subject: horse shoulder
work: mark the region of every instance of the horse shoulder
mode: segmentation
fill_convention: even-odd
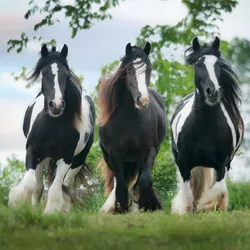
[[[232,142],[234,151],[233,152],[231,158],[232,158],[235,153],[236,153],[240,146],[243,138],[244,132],[244,125],[243,121],[241,117],[238,118],[238,122],[231,116],[226,107],[222,102],[220,105],[223,114],[229,127],[231,131],[232,137]]]
[[[92,99],[88,96],[87,95],[82,98],[82,102],[81,117],[75,122],[75,126],[77,130],[79,133],[79,138],[75,151],[74,155],[78,154],[82,151],[90,137],[91,134],[94,134],[95,120],[95,107]]]
[[[178,138],[178,137],[187,119],[192,112],[192,109],[194,101],[194,93],[193,93],[184,97],[177,106],[175,111],[172,117],[170,126],[172,131],[174,141],[177,146]]]
[[[40,112],[43,110],[44,106],[44,100],[43,96],[41,92],[39,92],[39,93],[26,110],[24,117],[23,124],[23,132],[26,138],[27,138],[31,130],[35,120]]]

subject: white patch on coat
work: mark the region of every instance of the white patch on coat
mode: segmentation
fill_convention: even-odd
[[[116,188],[117,184],[115,176],[113,180],[114,181],[114,185],[113,188],[106,201],[100,210],[101,213],[107,213],[112,212],[110,213],[114,212],[116,203]]]
[[[90,105],[86,98],[84,97],[83,96],[82,101],[81,116],[81,120],[76,120],[75,122],[76,128],[80,134],[79,140],[74,152],[74,156],[75,156],[81,152],[85,146],[87,142],[87,139],[85,142],[85,134],[88,133],[90,134],[91,130],[91,123],[89,115],[90,115]],[[78,119],[77,117],[76,119]]]
[[[178,139],[179,133],[180,133],[185,122],[187,118],[190,114],[192,110],[192,108],[194,101],[195,95],[194,95],[189,99],[188,99],[184,105],[184,106],[179,112],[174,119],[172,123],[171,130],[172,128],[173,138],[176,145],[177,146]]]
[[[137,58],[137,59],[133,61],[133,65],[135,69],[135,73],[138,85],[138,89],[141,95],[141,98],[147,98],[149,97],[148,93],[148,89],[146,83],[146,64],[142,62],[143,63],[138,63],[141,62],[141,59]]]
[[[193,212],[193,201],[194,199],[190,184],[190,181],[189,181],[182,182],[182,183],[178,193],[174,199],[172,201],[172,207],[171,209],[172,213],[176,213],[177,214],[182,215],[189,212]]]
[[[70,188],[71,189],[73,188],[75,180],[75,178],[79,171],[81,170],[82,166],[72,169],[70,168],[67,173],[64,179],[63,184]]]
[[[62,188],[63,180],[70,167],[70,165],[65,163],[63,159],[61,159],[57,161],[57,167],[55,179],[50,187],[48,192],[48,196],[46,206],[44,212],[48,214],[51,213],[58,211],[61,212],[63,211],[68,212],[70,209],[70,198],[66,196],[63,192]]]
[[[236,133],[234,125],[223,103],[221,101],[220,106],[225,117],[232,134],[232,143],[233,151],[231,155],[231,159],[233,158],[236,148],[237,144],[236,146]]]
[[[35,120],[41,111],[43,110],[44,106],[44,97],[42,93],[41,95],[36,98],[29,106],[30,107],[34,104],[31,116],[30,124],[29,129],[27,136],[28,139],[29,134],[32,129],[33,123],[34,125]]]
[[[35,170],[33,169],[29,169],[25,174],[21,182],[15,186],[10,189],[9,196],[9,206],[15,207],[16,206],[20,203],[31,203],[32,194],[36,189],[36,181]]]
[[[56,63],[52,63],[54,64],[51,64],[52,73],[54,74],[54,85],[55,95],[53,101],[54,101],[57,108],[61,105],[62,97],[62,95],[59,82],[58,73],[59,69],[58,68],[58,64]]]
[[[219,90],[220,88],[218,80],[215,73],[215,69],[214,66],[216,62],[218,59],[218,58],[212,55],[206,55],[204,56],[205,58],[204,63],[208,72],[208,73],[210,80],[214,83],[215,89],[215,90]]]

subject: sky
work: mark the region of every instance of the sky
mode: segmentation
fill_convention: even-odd
[[[186,15],[187,10],[180,0],[170,0],[166,1],[156,0],[126,0],[111,11],[113,19],[97,23],[91,30],[82,31],[72,40],[70,30],[65,19],[61,17],[61,23],[49,28],[42,28],[37,35],[42,36],[47,40],[56,38],[58,43],[56,48],[61,49],[63,44],[67,44],[69,49],[68,63],[77,73],[84,75],[84,87],[89,94],[96,85],[100,76],[100,71],[101,67],[116,60],[121,58],[124,54],[125,47],[128,42],[135,44],[135,40],[143,26],[148,25],[164,24],[174,25]],[[21,31],[33,36],[32,27],[39,19],[39,17],[33,17],[29,20],[25,20],[23,17],[28,5],[29,0],[2,0],[0,3],[0,118],[0,162],[4,163],[7,158],[14,152],[19,159],[23,160],[25,156],[25,138],[22,132],[22,122],[24,113],[28,105],[34,98],[40,87],[38,84],[30,89],[25,89],[25,82],[21,81],[16,82],[11,75],[12,72],[19,73],[22,66],[27,67],[28,71],[32,70],[39,57],[40,45],[38,42],[33,42],[20,54],[16,54],[15,52],[7,53],[7,40],[20,37]],[[250,0],[240,0],[238,6],[229,14],[223,14],[223,22],[218,22],[221,34],[220,38],[224,40],[230,40],[236,36],[242,37],[250,39],[250,34],[249,29],[250,17],[249,13],[250,7]],[[74,0],[65,0],[62,2],[70,4]]]

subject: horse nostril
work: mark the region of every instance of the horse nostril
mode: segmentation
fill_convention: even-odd
[[[206,93],[209,97],[212,93],[212,92],[210,88],[208,88],[206,89]]]
[[[65,107],[65,101],[63,99],[61,102],[61,109],[64,109]]]
[[[136,99],[137,104],[141,104],[141,101],[140,100],[141,96],[139,95]]]
[[[55,107],[55,103],[52,101],[51,101],[48,103],[50,108],[54,109]]]

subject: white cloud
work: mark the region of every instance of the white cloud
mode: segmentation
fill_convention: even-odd
[[[186,7],[182,3],[181,1],[171,0],[166,1],[138,0],[129,1],[121,2],[119,7],[112,10],[112,15],[113,13],[114,20],[122,20],[128,22],[131,26],[135,23],[138,23],[142,25],[147,25],[145,24],[153,25],[162,24],[162,25],[166,24],[173,25],[179,21],[186,15],[187,11]]]
[[[3,87],[11,89],[16,90],[22,91],[23,93],[27,94],[27,96],[31,94],[35,95],[39,90],[40,86],[34,86],[31,88],[27,89],[26,86],[27,82],[24,82],[26,81],[19,79],[21,80],[16,81],[13,76],[12,73],[13,72],[3,72],[1,73],[0,74],[0,88]],[[18,75],[18,73],[15,74]]]
[[[25,111],[30,101],[20,100],[16,100],[0,99],[0,104],[1,108],[0,111],[0,117],[2,117],[0,124],[0,163],[7,157],[9,157],[14,153],[22,159],[24,158],[25,146],[26,139],[25,138],[22,131],[22,124]]]

